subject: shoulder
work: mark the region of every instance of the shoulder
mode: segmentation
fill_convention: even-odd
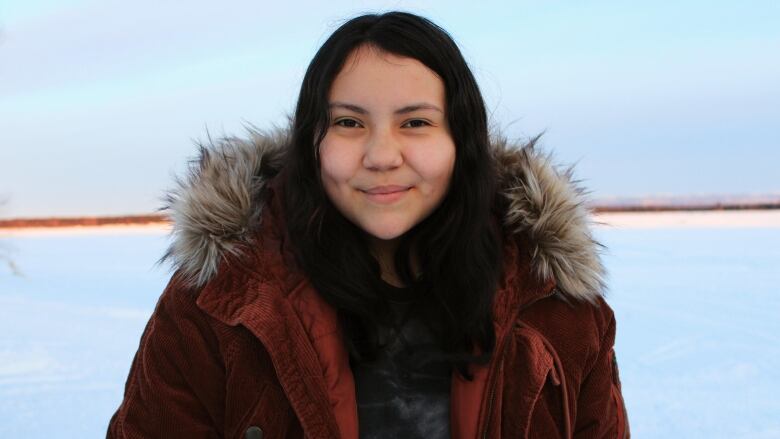
[[[127,379],[124,398],[120,407],[110,422],[109,437],[146,437],[151,434],[157,437],[193,436],[196,430],[200,433],[213,430],[215,425],[222,425],[224,414],[224,390],[226,378],[221,348],[209,318],[196,306],[196,292],[184,285],[178,271],[172,277],[163,292],[144,330]]]
[[[221,362],[221,347],[225,342],[225,332],[222,324],[199,307],[197,301],[202,288],[191,286],[183,276],[181,272],[177,271],[173,274],[160,297],[148,323],[145,336],[146,342],[156,344],[170,356],[183,364],[196,365],[203,365],[208,363],[216,365]]]

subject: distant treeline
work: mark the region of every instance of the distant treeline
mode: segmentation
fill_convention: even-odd
[[[655,205],[617,205],[601,206],[595,205],[590,208],[597,213],[620,212],[651,212],[674,211],[722,211],[745,210],[763,210],[780,209],[780,202],[767,202],[765,203],[717,203],[709,204],[673,205],[672,204],[666,205],[661,204]]]
[[[159,214],[151,215],[138,215],[103,217],[82,217],[60,218],[25,218],[0,220],[0,228],[20,228],[43,227],[58,227],[91,226],[126,225],[137,225],[163,223],[169,222],[167,216]]]
[[[128,225],[164,224],[169,222],[168,216],[161,214],[152,214],[150,215],[140,215],[93,217],[49,218],[34,218],[0,219],[0,229],[6,228],[61,227],[89,226]],[[681,211],[723,211],[746,210],[761,210],[780,209],[780,201],[778,202],[756,203],[738,203],[728,204],[724,203],[679,205],[608,205],[604,206],[594,205],[590,206],[591,210],[596,213],[625,212],[658,212]]]

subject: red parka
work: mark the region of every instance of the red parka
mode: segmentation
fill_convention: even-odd
[[[322,299],[295,265],[285,234],[279,179],[272,178],[283,166],[288,136],[283,132],[266,134],[254,132],[249,140],[229,138],[202,148],[199,162],[166,198],[174,225],[172,244],[165,256],[174,262],[176,270],[148,322],[130,370],[123,401],[109,423],[108,438],[357,438],[359,429],[353,378],[334,309]],[[571,171],[559,171],[531,145],[515,148],[497,140],[492,147],[508,207],[504,215],[504,276],[494,299],[494,325],[498,342],[489,365],[472,367],[475,379],[468,382],[453,372],[451,390],[451,435],[455,438],[628,438],[629,430],[613,347],[616,327],[613,312],[602,297],[604,271],[598,255],[599,244],[592,239],[581,191],[571,180]]]

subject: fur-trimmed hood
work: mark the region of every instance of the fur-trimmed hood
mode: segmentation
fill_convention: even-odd
[[[246,138],[226,137],[199,145],[199,157],[193,161],[185,178],[176,180],[176,186],[165,194],[162,211],[167,212],[173,224],[171,244],[159,262],[168,260],[195,286],[202,286],[214,276],[224,255],[239,252],[240,245],[248,242],[250,232],[260,219],[264,207],[259,196],[271,178],[283,165],[286,147],[289,143],[289,131],[281,129],[266,132],[250,129]],[[540,280],[554,278],[558,289],[567,297],[579,300],[593,301],[605,292],[605,271],[599,256],[602,246],[594,240],[589,229],[589,212],[585,202],[585,192],[572,177],[572,167],[561,171],[553,165],[550,156],[542,153],[534,147],[535,139],[523,145],[514,145],[498,135],[492,142],[493,156],[499,172],[501,194],[508,199],[508,208],[503,217],[504,225],[511,233],[523,236],[531,246],[532,269]]]

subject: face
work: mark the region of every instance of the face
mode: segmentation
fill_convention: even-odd
[[[445,113],[445,89],[442,80],[431,70],[415,59],[398,56],[363,46],[351,53],[333,83],[329,94],[330,124],[319,150],[321,177],[326,194],[343,215],[378,241],[393,241],[408,231],[434,211],[446,195],[455,162],[455,145],[448,128]]]

